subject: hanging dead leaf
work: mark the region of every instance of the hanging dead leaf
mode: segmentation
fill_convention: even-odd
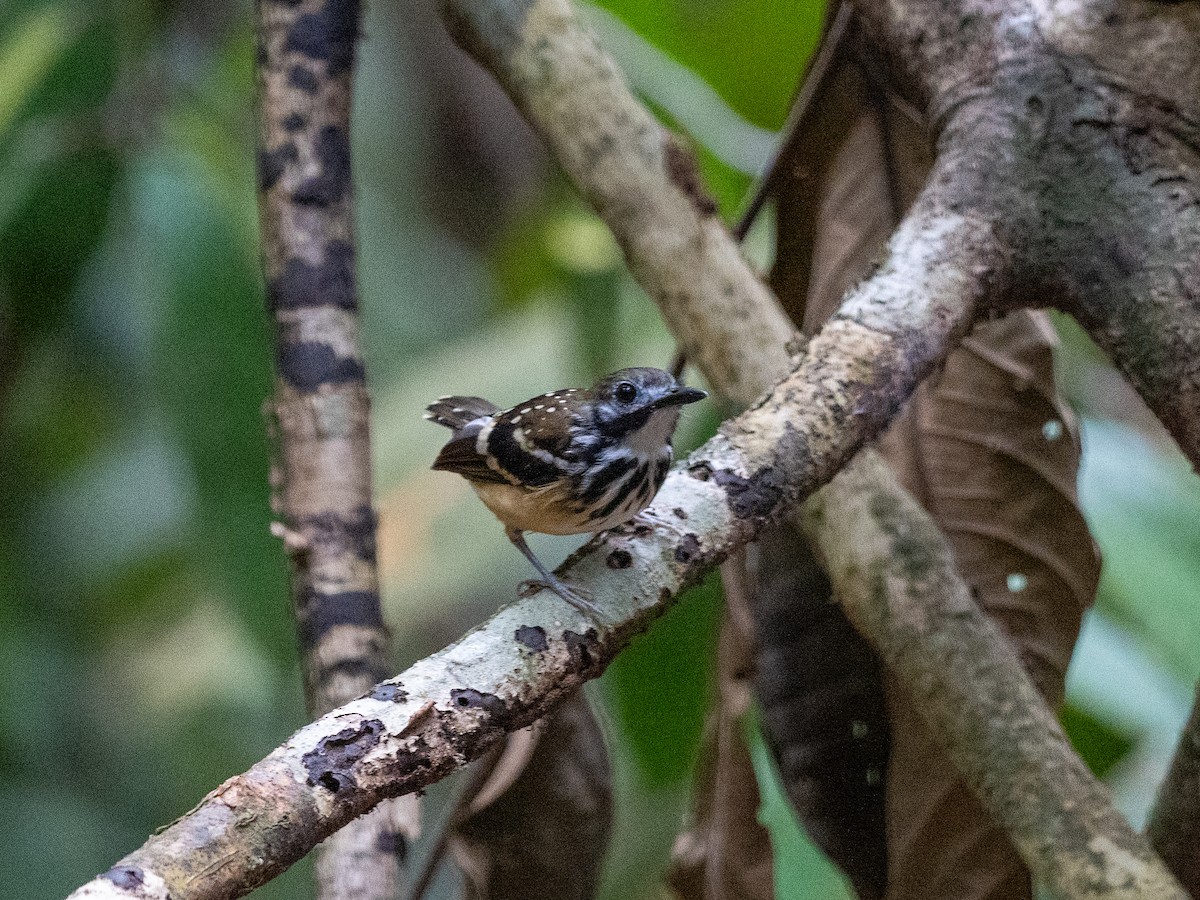
[[[773,859],[769,835],[757,818],[760,801],[756,777],[743,734],[743,718],[751,703],[749,680],[754,668],[755,647],[745,588],[743,567],[740,556],[721,567],[727,603],[718,646],[718,701],[706,722],[693,789],[689,829],[677,836],[666,881],[680,900],[771,900],[774,896]]]
[[[541,727],[512,735],[483,780],[477,793],[463,799],[462,811],[451,828],[449,846],[465,877],[465,897],[477,900],[588,900],[596,895],[612,823],[611,771],[603,735],[582,692],[563,704]]]
[[[920,498],[948,537],[962,573],[982,605],[1012,638],[1026,666],[1050,704],[1061,702],[1066,670],[1084,611],[1094,597],[1099,569],[1098,555],[1077,504],[1075,481],[1080,449],[1075,419],[1055,394],[1051,349],[1054,337],[1042,315],[1022,311],[977,329],[948,360],[945,370],[922,387],[905,417],[885,438],[880,447],[909,490]],[[957,779],[945,777],[951,765],[901,691],[889,690],[889,710],[896,739],[888,795],[893,880],[888,897],[1019,897],[1032,895],[1029,877],[1003,833],[988,822],[976,800]]]
[[[785,790],[809,836],[848,876],[859,897],[882,898],[887,881],[884,794],[889,748],[889,734],[880,669],[873,651],[832,600],[830,584],[801,534],[787,526],[764,529],[750,562],[756,571],[754,612],[760,643],[756,688],[761,706],[764,735],[777,761]]]

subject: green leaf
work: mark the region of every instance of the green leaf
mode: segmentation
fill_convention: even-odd
[[[603,680],[611,694],[626,739],[648,784],[660,786],[677,782],[689,776],[698,745],[712,687],[721,588],[718,574],[714,573],[702,584],[684,594],[676,608],[657,622],[611,665]]]
[[[1200,486],[1185,459],[1176,452],[1166,453],[1126,426],[1085,419],[1083,434],[1085,452],[1079,479],[1079,493],[1088,523],[1105,557],[1097,607],[1145,635],[1177,670],[1191,679],[1200,667],[1200,622],[1194,614],[1195,598],[1200,591]]]
[[[1096,776],[1102,778],[1133,749],[1135,741],[1133,737],[1120,731],[1097,717],[1087,710],[1067,701],[1059,712],[1060,721],[1073,746]]]

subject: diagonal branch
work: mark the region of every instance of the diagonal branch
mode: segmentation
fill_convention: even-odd
[[[381,615],[375,557],[375,517],[372,506],[368,399],[360,347],[350,149],[351,91],[360,12],[358,0],[306,0],[294,3],[258,2],[259,191],[265,277],[276,345],[275,395],[268,408],[279,446],[273,472],[276,512],[282,521],[274,526],[290,556],[292,605],[296,616],[308,711],[315,717],[358,696],[392,671],[387,661],[388,636]],[[387,900],[397,892],[396,828],[390,811],[380,810],[323,847],[316,870],[321,900]]]
[[[192,811],[73,896],[181,899],[240,896],[285,868],[319,840],[384,798],[416,790],[475,758],[507,732],[538,719],[593,676],[682,589],[826,482],[894,412],[1009,277],[1009,251],[996,236],[997,215],[964,201],[962,185],[976,186],[1003,166],[985,142],[958,141],[967,150],[943,153],[928,187],[888,248],[890,256],[873,276],[851,293],[835,318],[811,341],[792,374],[670,475],[652,510],[661,525],[629,528],[596,538],[566,564],[572,579],[586,585],[608,613],[603,625],[582,619],[545,591],[501,610],[464,639],[298,732],[272,755],[209,795]],[[580,32],[564,2],[451,5],[459,30],[503,80],[618,235],[635,274],[662,306],[690,354],[742,403],[781,374],[789,328],[767,312],[771,300],[712,215],[689,159],[628,95],[612,67],[585,33]],[[708,327],[694,320],[726,322],[722,345],[711,348]],[[941,641],[955,641],[956,616],[942,623]],[[768,358],[747,375],[738,366],[759,356]],[[546,123],[565,116],[570,128]]]
[[[1200,821],[1195,813],[1200,800],[1200,687],[1198,687],[1196,704],[1182,734],[1169,771],[1160,788],[1149,822],[1148,837],[1167,865],[1193,898],[1200,897]]]
[[[589,590],[609,618],[603,624],[586,621],[545,591],[506,607],[457,643],[303,729],[246,774],[231,779],[193,810],[73,896],[78,898],[127,897],[189,899],[239,897],[280,872],[323,838],[385,798],[418,790],[479,756],[505,733],[536,721],[584,682],[599,675],[630,638],[668,608],[676,594],[835,474],[861,444],[877,433],[968,324],[989,287],[976,273],[1000,269],[1001,258],[985,225],[918,206],[918,214],[893,242],[893,259],[849,297],[839,315],[813,339],[796,368],[770,395],[733,421],[670,475],[651,510],[663,526],[628,528],[600,536],[565,565],[571,579]]]
[[[1006,638],[978,607],[956,569],[943,536],[916,502],[902,491],[888,491],[878,459],[861,459],[841,474],[837,502],[823,495],[806,507],[806,527],[825,559],[836,590],[852,622],[874,643],[941,738],[956,766],[998,824],[1010,835],[1027,865],[1055,897],[1136,900],[1183,900],[1186,896],[1143,838],[1113,808],[1111,795],[1078,757]]]

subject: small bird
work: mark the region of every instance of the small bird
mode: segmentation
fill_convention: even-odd
[[[505,410],[480,397],[443,397],[428,407],[425,418],[452,429],[453,434],[431,468],[461,474],[505,527],[506,535],[543,577],[541,582],[531,582],[549,588],[586,615],[597,611],[584,592],[561,581],[539,561],[524,540],[524,531],[562,535],[604,531],[631,519],[649,504],[665,480],[673,455],[671,441],[682,405],[705,399],[706,392],[680,384],[672,374],[654,367],[625,368],[600,380],[590,390],[570,389],[550,392]]]

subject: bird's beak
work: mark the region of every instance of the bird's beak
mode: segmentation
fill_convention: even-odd
[[[705,391],[690,387],[678,386],[669,393],[655,401],[653,405],[655,409],[665,407],[689,404],[704,399],[708,396]]]

